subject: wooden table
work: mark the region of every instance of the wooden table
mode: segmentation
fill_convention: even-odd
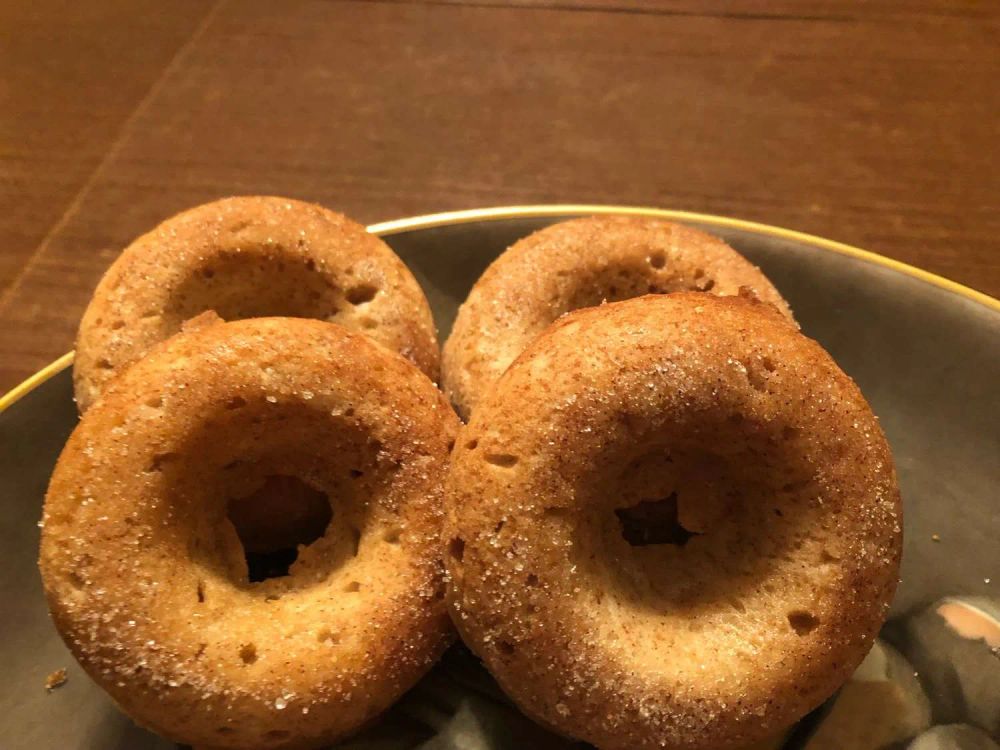
[[[818,0],[571,0],[380,2],[140,0],[0,0],[0,392],[70,348],[79,315],[101,273],[128,240],[181,208],[231,193],[271,193],[316,200],[365,221],[486,205],[552,202],[642,204],[739,216],[824,235],[912,263],[994,295],[1000,295],[1000,130],[1000,7],[994,1],[872,0],[864,4]]]

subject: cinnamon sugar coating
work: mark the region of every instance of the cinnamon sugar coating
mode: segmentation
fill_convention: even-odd
[[[443,599],[443,570],[439,555],[443,482],[458,419],[432,382],[402,357],[336,324],[301,319],[271,318],[212,324],[207,321],[160,344],[111,383],[104,396],[87,411],[65,447],[52,477],[44,508],[40,566],[53,619],[68,646],[92,678],[137,722],[173,741],[211,748],[317,748],[350,734],[385,710],[433,664],[453,637]],[[317,541],[300,547],[288,575],[251,583],[243,547],[228,514],[230,503],[276,481],[290,476],[328,499],[333,516]]]
[[[700,291],[716,295],[750,294],[773,305],[791,319],[787,304],[762,272],[719,238],[689,227],[655,219],[631,216],[593,216],[554,224],[518,241],[497,258],[479,278],[460,309],[443,353],[443,386],[462,416],[467,418],[486,390],[535,337],[563,314],[577,309],[654,293]]]
[[[437,380],[440,356],[428,301],[413,276],[388,245],[345,216],[313,204],[281,197],[232,197],[199,206],[172,217],[130,244],[103,276],[82,319],[77,337],[73,387],[81,414],[94,402],[112,378],[145,354],[155,344],[180,331],[184,322],[209,309],[226,320],[273,316],[286,316],[327,320],[364,333],[386,347],[404,355],[433,380]]]
[[[798,719],[822,702],[848,677],[866,653],[884,619],[897,582],[901,548],[901,505],[892,458],[881,429],[860,391],[823,350],[770,305],[735,297],[682,293],[648,296],[571,313],[554,324],[520,355],[475,410],[458,439],[446,488],[446,562],[450,576],[448,603],[461,635],[523,711],[546,726],[604,749],[726,750],[761,740]]]

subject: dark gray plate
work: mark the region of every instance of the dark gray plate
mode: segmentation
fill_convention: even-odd
[[[1000,586],[1000,501],[1000,302],[920,271],[853,248],[775,228],[708,216],[645,210],[649,214],[692,224],[722,236],[764,270],[791,304],[805,333],[818,340],[859,384],[879,416],[895,452],[905,503],[905,547],[902,581],[892,614],[898,617],[944,595],[972,594],[995,597]],[[71,381],[65,358],[0,401],[0,530],[5,566],[0,582],[0,666],[0,746],[6,750],[53,748],[64,750],[169,748],[173,746],[131,725],[77,667],[48,619],[36,566],[40,509],[51,468],[77,417],[71,398]],[[385,237],[418,276],[432,304],[443,341],[460,302],[485,266],[515,239],[563,217],[606,210],[590,207],[540,207],[466,212],[385,223],[369,228]],[[466,653],[456,650],[374,730],[349,745],[353,748],[449,748],[448,738],[485,724],[493,737],[492,748],[556,747],[565,744],[539,731],[506,706]],[[48,672],[67,667],[70,682],[50,695],[42,688]]]

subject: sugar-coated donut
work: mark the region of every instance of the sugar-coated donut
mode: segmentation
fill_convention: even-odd
[[[462,416],[467,418],[483,393],[536,336],[561,315],[577,309],[653,293],[701,291],[723,296],[750,292],[791,317],[788,306],[763,273],[720,239],[692,228],[660,220],[633,216],[597,216],[560,222],[536,232],[512,245],[489,266],[473,287],[459,311],[443,352],[442,385]]]
[[[499,379],[458,437],[446,486],[449,607],[461,634],[523,711],[549,727],[607,750],[653,748],[719,750],[746,745],[788,725],[822,702],[857,666],[874,640],[896,587],[901,549],[901,509],[892,457],[877,420],[858,389],[824,351],[770,305],[742,298],[680,293],[648,296],[571,313],[539,336]]]
[[[440,549],[443,481],[458,418],[430,380],[402,357],[339,325],[306,319],[262,318],[202,326],[164,341],[114,381],[81,420],[59,458],[45,501],[39,566],[55,624],[82,666],[135,721],[174,741],[211,748],[317,748],[354,731],[388,707],[430,667],[450,641]],[[326,500],[325,519],[311,543],[303,543],[286,575],[252,582],[233,507],[265,490],[286,504],[292,533],[297,525],[296,493],[283,486],[293,482]]]
[[[276,197],[233,197],[198,206],[170,218],[128,246],[103,276],[81,321],[77,339],[74,372],[75,395],[81,414],[94,402],[108,381],[159,342],[179,331],[184,321],[210,309],[226,320],[271,316],[287,316],[328,320],[365,333],[383,345],[403,354],[434,380],[438,377],[439,353],[432,317],[426,298],[410,271],[385,243],[348,218],[317,205]]]

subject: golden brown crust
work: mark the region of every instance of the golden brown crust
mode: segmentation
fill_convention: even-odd
[[[140,358],[150,347],[179,331],[186,320],[211,309],[226,320],[282,315],[331,321],[362,332],[388,348],[400,352],[436,381],[438,375],[439,351],[429,306],[418,284],[404,264],[385,243],[348,218],[317,205],[276,197],[233,197],[202,205],[174,216],[128,246],[102,278],[79,326],[74,369],[75,396],[81,413],[91,405],[111,378]]]
[[[884,618],[897,582],[901,545],[901,509],[891,455],[881,430],[859,390],[823,350],[768,305],[739,298],[681,293],[645,297],[568,314],[534,341],[498,381],[459,436],[446,486],[449,605],[459,631],[522,710],[550,727],[608,750],[656,748],[725,750],[756,741],[788,725],[824,700],[861,661]],[[627,517],[653,509],[676,514],[663,525],[669,536],[626,541]]]
[[[84,416],[58,461],[45,502],[40,565],[55,624],[84,668],[136,721],[173,740],[215,748],[314,748],[348,734],[384,710],[427,670],[450,641],[439,555],[442,487],[457,417],[431,382],[401,357],[337,325],[311,320],[270,318],[202,325],[160,344],[116,380]],[[329,497],[334,515],[322,538],[300,550],[289,576],[249,584],[242,548],[227,515],[227,501],[243,497],[275,475],[296,477]]]
[[[717,295],[751,294],[773,305],[791,319],[788,306],[766,276],[720,239],[692,228],[655,219],[623,216],[597,216],[561,222],[543,229],[515,243],[491,264],[477,281],[461,308],[443,351],[442,385],[462,416],[467,418],[482,395],[526,346],[559,316],[577,309],[653,293],[702,291]]]

